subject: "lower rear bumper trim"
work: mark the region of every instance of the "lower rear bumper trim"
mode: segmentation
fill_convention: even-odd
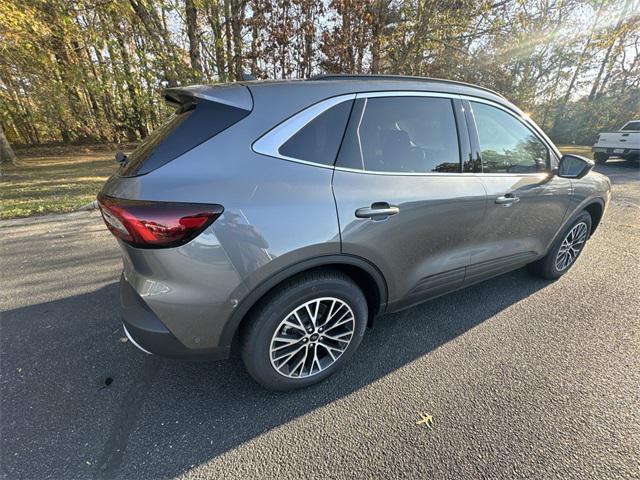
[[[146,354],[153,355],[152,353],[145,349],[141,346],[133,339],[128,330],[125,324],[123,322],[123,328],[126,336],[131,343],[140,350]]]

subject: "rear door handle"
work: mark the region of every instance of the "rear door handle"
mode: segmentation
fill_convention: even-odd
[[[502,204],[506,206],[509,206],[520,201],[520,198],[515,195],[516,194],[509,193],[508,194],[496,198],[495,201],[496,204]]]
[[[370,207],[366,207],[358,208],[355,212],[355,216],[359,218],[371,218],[375,220],[380,220],[392,215],[399,213],[400,209],[396,206],[389,205],[389,203],[385,202],[376,202],[372,203]]]

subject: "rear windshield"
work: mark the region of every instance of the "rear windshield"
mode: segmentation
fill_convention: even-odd
[[[119,175],[124,176],[130,176],[146,174],[164,165],[216,135],[248,115],[249,111],[235,107],[215,102],[203,100],[198,102],[191,110],[171,115],[164,124],[151,133],[127,158],[127,162],[120,168]]]
[[[625,131],[640,131],[640,121],[633,121],[635,122],[630,122],[623,127],[622,130]]]

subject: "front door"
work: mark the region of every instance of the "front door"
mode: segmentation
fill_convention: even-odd
[[[342,252],[367,259],[381,270],[387,280],[390,309],[402,308],[462,286],[473,240],[481,224],[485,209],[486,195],[480,179],[472,175],[461,175],[461,147],[468,154],[468,137],[459,143],[455,107],[462,108],[460,103],[448,98],[416,94],[388,96],[378,93],[357,97],[337,161],[333,184],[341,232]]]
[[[477,139],[472,127],[472,140],[477,140],[482,164],[482,173],[477,174],[482,181],[487,193],[487,205],[486,216],[475,247],[472,251],[466,280],[468,284],[530,262],[545,254],[550,242],[561,225],[569,206],[569,197],[571,193],[571,181],[551,174],[551,169],[557,160],[548,145],[521,119],[497,106],[471,101],[470,106],[477,133]]]

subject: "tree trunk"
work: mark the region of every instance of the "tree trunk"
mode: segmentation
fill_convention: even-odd
[[[556,112],[553,126],[551,130],[551,137],[554,138],[557,134],[560,123],[565,111],[567,104],[569,101],[575,85],[587,56],[588,52],[591,47],[597,27],[599,23],[599,19],[605,5],[604,0],[601,0],[597,7],[587,40],[577,60],[575,68],[569,84]]]
[[[244,23],[246,0],[235,0],[232,5],[233,9],[232,14],[232,25],[231,23],[234,49],[234,54],[233,58],[234,62],[234,67],[236,80],[243,80],[243,72],[242,39],[242,27]]]
[[[0,125],[0,164],[5,165],[15,165],[16,161],[15,155],[4,133],[2,125]]]
[[[594,81],[588,97],[588,101],[593,101],[595,98],[599,89],[600,83],[605,69],[609,63],[609,59],[612,51],[620,39],[618,38],[613,38],[609,40],[610,44],[602,61],[596,77]],[[631,0],[627,0],[623,8],[622,12],[614,29],[615,35],[617,36],[621,35],[620,28],[626,18],[628,10],[631,4]]]
[[[153,7],[148,9],[145,4],[137,0],[130,0],[131,6],[147,32],[154,46],[155,54],[159,56],[162,60],[165,71],[165,77],[169,87],[173,87],[177,86],[177,77],[175,69],[179,60],[177,58],[167,32]]]
[[[236,78],[235,65],[233,59],[232,36],[231,25],[232,19],[231,4],[231,0],[224,0],[224,15],[225,19],[224,24],[225,33],[226,53],[227,75],[227,80],[231,79]]]
[[[218,72],[219,81],[224,82],[227,80],[227,69],[225,61],[225,52],[224,47],[222,27],[220,19],[220,5],[219,1],[209,3],[208,15],[209,23],[211,27],[214,39],[215,59],[217,74]]]
[[[185,6],[186,26],[189,43],[189,54],[191,66],[194,71],[197,80],[201,79],[203,72],[200,53],[199,38],[199,32],[197,20],[198,13],[194,0],[185,0]]]

